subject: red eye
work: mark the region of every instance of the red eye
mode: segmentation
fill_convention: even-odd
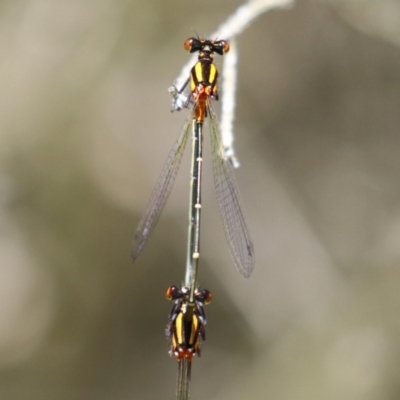
[[[215,42],[210,42],[212,45],[212,51],[220,55],[222,55],[228,52],[230,48],[228,42],[224,40],[220,40]]]
[[[229,43],[225,41],[221,41],[223,52],[223,53],[227,53],[228,52],[230,48]]]
[[[193,39],[194,38],[190,38],[186,40],[184,44],[184,46],[185,50],[190,51],[192,49]]]
[[[179,288],[176,286],[172,285],[167,288],[165,295],[168,300],[174,300],[178,297],[179,293]]]
[[[196,300],[200,301],[202,303],[206,304],[206,305],[210,303],[212,299],[212,295],[210,291],[206,289],[201,289],[203,290],[198,290],[196,293]]]
[[[212,295],[207,289],[206,293],[207,292],[205,297],[204,302],[206,305],[210,303],[212,300]]]

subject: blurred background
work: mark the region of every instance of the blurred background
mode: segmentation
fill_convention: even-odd
[[[132,266],[129,253],[133,233],[187,112],[170,114],[171,100],[167,90],[189,58],[182,45],[187,36],[208,36],[240,5],[240,1],[70,0],[5,0],[0,3],[0,261],[0,400],[174,399],[177,361],[169,357],[164,331],[171,306],[164,298],[166,286],[182,282],[186,254],[189,148],[171,196],[154,233],[139,260]],[[241,166],[236,175],[254,241],[257,267],[248,281],[242,278],[233,267],[215,202],[208,136],[205,140],[205,157],[200,284],[213,292],[214,301],[207,309],[207,340],[193,368],[192,399],[396,400],[400,398],[400,134],[400,2],[393,0],[299,0],[291,10],[278,10],[262,15],[239,37],[239,72],[235,147]]]

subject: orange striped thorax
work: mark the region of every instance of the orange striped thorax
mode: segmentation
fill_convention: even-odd
[[[167,338],[171,341],[170,350],[170,355],[175,355],[178,359],[187,358],[190,362],[195,355],[200,356],[201,343],[205,338],[205,327],[206,321],[204,309],[204,305],[211,303],[212,295],[207,289],[196,289],[195,294],[195,301],[193,307],[189,307],[189,302],[188,302],[190,290],[186,287],[170,286],[166,292],[167,299],[174,301],[174,305],[170,314],[169,321],[166,331]]]
[[[222,55],[229,51],[229,44],[224,40],[214,41],[194,38],[190,38],[186,40],[184,45],[185,49],[192,53],[197,51],[199,52],[198,61],[191,70],[190,81],[190,88],[193,99],[196,105],[195,108],[195,117],[197,122],[203,122],[205,117],[207,116],[207,102],[209,98],[214,98],[218,100],[217,82],[218,76],[218,71],[213,62],[214,53]]]

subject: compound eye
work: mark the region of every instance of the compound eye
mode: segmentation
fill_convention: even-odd
[[[228,52],[229,52],[230,47],[228,42],[223,40],[221,41],[222,49],[224,54]]]
[[[214,42],[213,47],[213,51],[220,55],[222,55],[228,52],[229,50],[229,46],[228,42],[224,40],[219,40],[221,41]]]
[[[196,294],[196,299],[201,302],[207,305],[208,304],[212,301],[212,295],[210,291],[206,289],[201,289],[203,290],[199,290]]]
[[[167,299],[170,300],[174,300],[180,297],[181,297],[181,292],[179,288],[177,286],[173,285],[168,287],[165,294]]]
[[[191,51],[192,48],[193,38],[191,38],[187,39],[184,43],[184,47],[186,51]]]
[[[211,303],[212,299],[212,295],[208,290],[207,293],[205,297],[204,303],[207,305],[210,303]]]
[[[192,53],[194,53],[196,51],[202,50],[201,49],[203,45],[201,41],[201,40],[194,38],[188,38],[184,44],[185,50],[189,51]]]
[[[198,39],[194,38],[190,38],[186,40],[184,44],[184,48],[191,53],[201,50],[202,46],[202,42]]]

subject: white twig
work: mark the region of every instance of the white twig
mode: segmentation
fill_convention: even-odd
[[[222,72],[223,81],[222,82],[222,96],[221,117],[221,121],[220,125],[223,144],[226,155],[235,169],[240,165],[234,154],[233,145],[234,138],[233,131],[235,104],[235,96],[237,83],[237,62],[238,60],[236,39],[232,38],[230,41],[230,51],[224,56],[224,60]]]
[[[223,93],[222,103],[221,132],[226,154],[234,167],[238,167],[239,163],[235,157],[233,147],[233,125],[235,105],[236,82],[237,48],[234,38],[239,35],[260,15],[273,9],[290,7],[294,4],[295,0],[251,0],[238,8],[214,33],[209,36],[212,38],[220,38],[226,40],[230,40],[230,52],[224,56],[223,80],[221,93]],[[197,59],[197,55],[195,53],[182,69],[181,73],[175,82],[175,87],[170,88],[169,91],[173,98],[173,110],[180,110],[188,97],[184,94],[178,94],[176,88],[180,89],[186,81],[189,75],[191,70]]]

